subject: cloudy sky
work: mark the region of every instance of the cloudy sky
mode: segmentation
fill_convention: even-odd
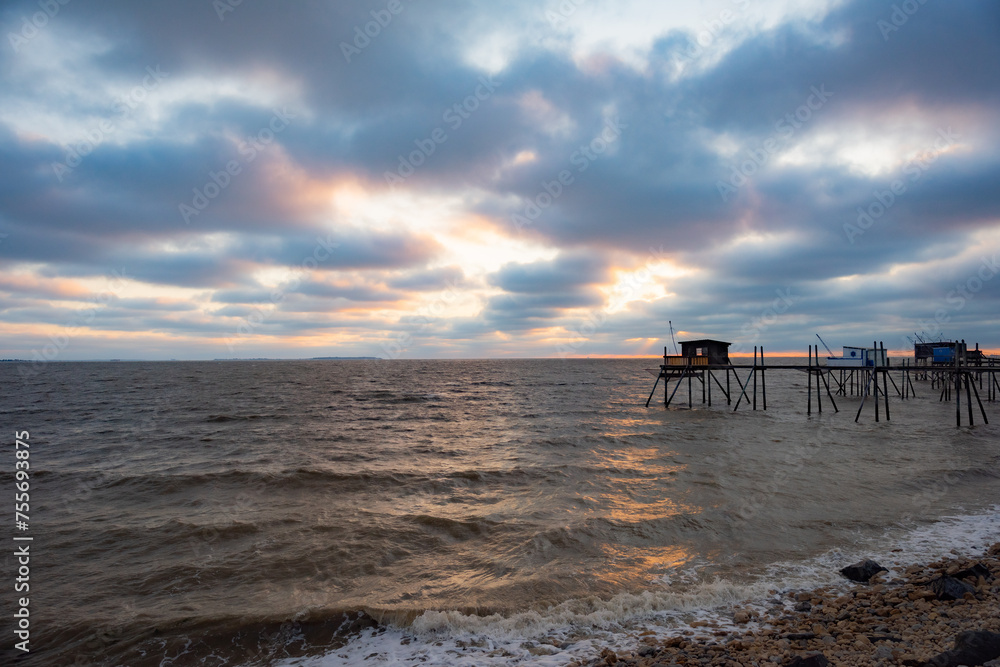
[[[885,0],[639,0],[274,2],[223,0],[155,2],[39,0],[4,2],[0,14],[0,357],[78,359],[354,356],[407,357],[543,357],[656,354],[669,339],[669,321],[679,334],[802,353],[819,332],[831,346],[879,341],[903,350],[906,336],[920,331],[1000,347],[1000,4],[991,1]]]

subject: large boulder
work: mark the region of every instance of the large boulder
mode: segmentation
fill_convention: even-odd
[[[802,656],[798,656],[792,659],[790,662],[786,663],[786,667],[828,667],[829,661],[824,655],[819,653]]]
[[[948,576],[943,576],[929,582],[929,587],[939,600],[947,601],[961,599],[968,593],[975,594],[975,588],[967,582]]]
[[[843,568],[839,572],[847,578],[856,582],[867,583],[875,574],[888,570],[873,560],[867,559]]]
[[[953,575],[957,579],[964,579],[969,578],[976,579],[981,576],[985,579],[991,579],[992,575],[991,571],[981,563],[974,563],[971,567],[960,570]]]
[[[1000,634],[987,631],[968,631],[957,634],[953,649],[939,654],[925,663],[925,667],[957,667],[964,665],[971,667],[979,666],[1000,656]]]

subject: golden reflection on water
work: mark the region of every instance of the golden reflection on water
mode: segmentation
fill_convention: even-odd
[[[639,449],[631,448],[594,450],[592,466],[607,470],[606,478],[610,483],[610,490],[597,496],[598,506],[604,508],[605,517],[621,523],[635,523],[669,518],[682,514],[698,514],[701,508],[681,502],[669,495],[674,477],[687,466],[672,462],[668,458],[673,452],[665,453],[654,447]]]
[[[605,555],[605,563],[592,574],[608,584],[625,586],[648,584],[650,580],[690,561],[696,555],[689,546],[678,543],[670,536],[676,534],[675,520],[680,517],[692,517],[701,513],[704,508],[687,502],[679,496],[674,481],[688,466],[676,462],[677,453],[663,445],[638,448],[631,446],[598,448],[592,451],[592,466],[606,470],[606,478],[610,483],[592,502],[603,517],[623,527],[631,527],[638,544],[628,544],[623,541],[601,545],[601,550]]]
[[[670,545],[658,547],[637,547],[618,544],[609,544],[601,547],[606,556],[606,569],[595,574],[607,583],[625,588],[630,585],[646,586],[652,580],[671,570],[677,569],[691,561],[696,555],[694,551],[682,545]]]

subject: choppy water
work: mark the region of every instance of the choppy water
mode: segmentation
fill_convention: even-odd
[[[1000,501],[1000,440],[996,424],[955,429],[953,405],[939,403],[926,384],[917,383],[918,400],[892,402],[892,421],[875,423],[870,407],[855,425],[856,398],[840,398],[841,413],[805,414],[806,375],[792,371],[768,373],[768,412],[715,406],[691,410],[643,406],[654,379],[643,371],[656,360],[52,363],[25,380],[12,364],[1,365],[0,400],[8,442],[14,430],[30,430],[32,483],[32,652],[24,664],[190,665],[359,664],[565,664],[601,640],[627,647],[641,631],[664,632],[695,615],[725,613],[728,604],[781,587],[835,582],[834,568],[863,554],[898,563],[1000,540],[995,508]],[[9,488],[14,459],[5,445],[4,486]],[[0,644],[11,657],[12,633],[7,629]],[[5,576],[13,580],[14,561],[6,555]],[[986,412],[1000,423],[995,403]]]

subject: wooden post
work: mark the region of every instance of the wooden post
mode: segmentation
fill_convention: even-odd
[[[736,405],[733,411],[737,411],[743,399],[746,398],[748,405],[751,400],[749,396],[746,392],[746,388],[750,381],[750,377],[749,374],[745,382],[741,382],[734,366],[732,370],[735,378],[740,388],[741,392]],[[731,361],[729,366],[732,366]]]
[[[956,342],[954,350],[955,352],[955,364],[954,368],[956,400],[956,422],[957,428],[961,426],[960,394],[959,357],[958,353],[960,348],[959,343]]]
[[[885,412],[887,421],[890,420],[889,402],[887,389],[888,367],[888,358],[885,351],[884,343],[880,341],[879,348],[880,350],[878,358],[880,362],[884,358],[886,362],[886,368],[882,371],[883,391],[883,395],[885,403]]]
[[[823,380],[829,398],[835,410],[835,413],[839,412],[839,409],[836,404],[832,394],[830,390],[830,386],[828,381],[825,375],[820,370],[820,376]]]
[[[969,418],[969,424],[970,426],[974,425],[973,416],[973,407],[971,401],[971,389],[970,385],[974,384],[970,371],[966,370],[964,373],[965,379],[967,403],[967,407]],[[963,351],[963,359],[967,359],[967,347],[964,340],[962,341]]]
[[[766,396],[766,379],[765,374],[764,353],[763,346],[761,346],[761,380],[762,388],[763,408],[766,412],[767,407]]]
[[[678,379],[673,391],[665,401],[665,406],[668,407],[674,396],[682,384],[684,376],[687,371],[687,366],[681,366],[681,375]],[[666,382],[665,385],[666,388]]]
[[[816,370],[815,383],[816,381],[816,393],[818,411],[821,415],[822,411],[821,396],[820,377],[819,362],[818,345],[814,345],[815,354]]]
[[[807,375],[808,379],[807,400],[807,416],[811,414],[812,381],[812,346],[810,343],[808,350],[808,361],[807,368],[808,366]]]
[[[693,371],[692,369],[688,375],[689,404],[689,409],[693,409],[692,388],[692,379]],[[692,358],[687,358],[689,370],[692,365]]]
[[[859,384],[859,395],[862,399],[855,417],[855,422],[858,422],[868,395],[868,389],[867,384],[863,392],[860,388],[860,379],[861,375],[860,373],[861,369],[858,370]],[[869,385],[873,375],[867,373],[867,367],[864,367]]]
[[[708,406],[710,407],[712,406],[711,393],[711,382],[713,377],[710,369],[705,372],[707,373],[708,393]]]
[[[645,407],[649,408],[648,407],[657,387],[660,378],[664,376],[665,370],[661,369],[659,374],[658,374],[652,390],[646,402]]]
[[[902,400],[906,400],[907,396],[907,385],[906,387],[907,373],[906,369],[907,367],[907,359],[903,359],[901,369],[902,398]]]
[[[974,383],[972,386],[972,388],[975,393],[976,399],[980,409],[980,411],[984,421],[984,424],[989,424],[988,419],[986,415],[985,410],[980,399],[979,393]]]
[[[979,343],[977,342],[975,346],[976,355],[976,365],[977,367],[982,365],[981,355],[980,357]],[[980,371],[978,374],[979,385],[979,389],[982,389],[982,374]]]
[[[757,345],[754,348],[754,360],[752,372],[754,381],[753,388],[753,410],[756,411],[757,407],[757,376],[756,372],[757,368]]]
[[[877,377],[878,362],[877,353],[876,358],[873,362],[872,369],[872,377],[874,388],[875,416],[875,421],[879,423],[879,399],[878,395],[879,391],[878,386],[878,375]],[[873,350],[877,351],[877,346],[875,341],[873,341]]]
[[[730,377],[730,368],[726,367],[726,388],[727,402],[727,406],[731,404],[731,400]]]

